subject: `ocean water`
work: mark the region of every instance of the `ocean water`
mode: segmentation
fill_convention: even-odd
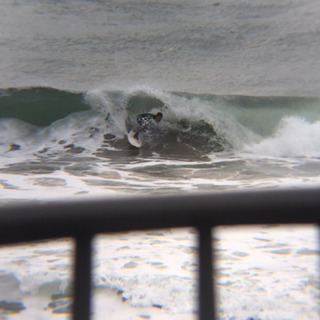
[[[73,200],[82,199],[245,190],[318,187],[320,183],[320,63],[320,4],[315,1],[262,1],[258,0],[200,1],[127,1],[77,1],[1,0],[0,73],[0,207],[28,202]],[[313,226],[258,226],[254,228],[220,228],[215,231],[214,240],[217,244],[219,313],[220,319],[319,319],[318,300],[319,293],[317,228]],[[94,318],[135,319],[195,319],[197,314],[196,297],[196,234],[194,230],[181,229],[130,233],[97,237],[95,244],[94,297]],[[73,243],[70,238],[0,249],[0,316],[4,319],[69,319],[72,272]],[[145,112],[157,113],[163,112],[163,120],[141,138],[143,146],[139,149],[130,145],[127,138],[129,131],[137,128],[136,116]],[[15,312],[9,311],[8,303],[15,303]]]

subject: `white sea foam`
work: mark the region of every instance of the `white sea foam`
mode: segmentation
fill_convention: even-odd
[[[237,227],[221,227],[215,230],[218,307],[219,316],[223,319],[244,319],[251,318],[275,320],[288,318],[293,320],[308,319],[316,319],[318,315],[318,229],[308,225],[303,226],[259,226],[243,228]],[[160,319],[195,319],[197,307],[197,289],[196,285],[198,265],[196,258],[196,232],[192,229],[168,229],[105,235],[97,237],[94,243],[94,275],[93,280],[95,291],[93,302],[95,319],[115,318],[120,319],[138,319],[143,316]],[[9,319],[34,319],[31,315],[39,314],[39,319],[68,319],[68,314],[54,314],[48,306],[51,294],[68,292],[71,279],[72,243],[68,240],[59,240],[1,249],[0,267],[2,271],[0,277],[8,285],[0,287],[0,296],[10,298],[3,290],[11,289],[13,301],[21,301],[27,309],[17,314],[10,315]]]
[[[277,157],[294,158],[320,158],[320,122],[318,121],[312,123],[304,119],[296,117],[285,117],[281,122],[272,137],[269,137],[256,144],[254,144],[245,148],[246,151],[261,155]]]

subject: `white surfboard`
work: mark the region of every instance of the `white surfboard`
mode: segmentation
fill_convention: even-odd
[[[136,139],[134,136],[136,133],[132,130],[131,130],[128,135],[128,140],[130,144],[138,148],[139,148],[143,145],[142,144],[139,140],[140,139]]]

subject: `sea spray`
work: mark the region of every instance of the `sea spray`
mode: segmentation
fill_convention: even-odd
[[[272,136],[262,140],[261,142],[246,147],[245,150],[249,152],[267,156],[290,158],[320,158],[320,121],[311,122],[303,118],[290,116],[292,117],[286,117],[282,119]]]

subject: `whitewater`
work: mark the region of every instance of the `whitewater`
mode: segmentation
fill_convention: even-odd
[[[53,202],[136,197],[278,189],[317,188],[320,184],[320,98],[319,93],[320,5],[313,1],[208,1],[74,1],[42,2],[38,0],[3,0],[1,4],[0,75],[0,207]],[[212,232],[216,249],[218,312],[219,319],[250,320],[319,319],[318,227],[310,225],[270,225],[250,227],[218,227]],[[97,236],[94,242],[93,319],[197,319],[197,232],[190,228],[146,231]],[[72,238],[0,247],[0,319],[69,319],[72,300],[72,269],[74,246]],[[141,149],[130,146],[127,137],[130,130],[138,128],[137,115],[162,112],[164,118],[143,139]]]

